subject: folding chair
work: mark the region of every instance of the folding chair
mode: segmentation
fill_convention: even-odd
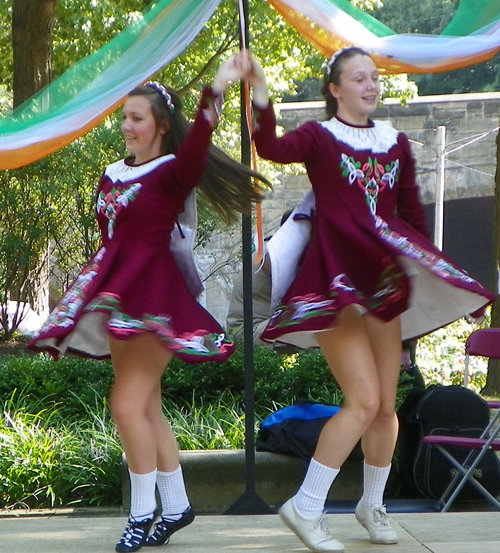
[[[488,401],[489,408],[496,410],[488,425],[479,438],[458,437],[435,435],[422,437],[422,442],[433,445],[444,455],[457,471],[455,475],[439,500],[439,505],[442,505],[441,512],[447,512],[466,483],[469,482],[488,500],[500,511],[500,502],[480,483],[475,479],[474,474],[478,465],[488,450],[500,451],[500,442],[497,438],[500,432],[500,401]],[[467,387],[469,364],[469,356],[473,355],[500,359],[500,328],[487,328],[473,331],[469,336],[466,342],[465,349],[466,354],[464,376],[464,386]],[[464,448],[471,451],[461,465],[448,450],[447,447],[455,447]]]

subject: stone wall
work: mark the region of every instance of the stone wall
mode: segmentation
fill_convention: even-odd
[[[500,92],[494,93],[450,95],[420,97],[403,106],[392,100],[387,100],[374,114],[374,119],[390,119],[395,127],[406,133],[410,140],[417,163],[417,179],[422,191],[422,199],[425,204],[434,203],[437,179],[436,166],[436,139],[438,126],[446,126],[445,200],[453,200],[494,195],[494,177],[496,166],[496,139],[498,132],[500,113]],[[221,233],[214,237],[210,245],[201,252],[197,252],[200,268],[205,278],[206,290],[201,301],[219,321],[224,325],[234,277],[240,269],[241,244],[239,228],[231,233]],[[295,206],[310,185],[306,176],[300,166],[288,167],[278,177],[278,182],[263,204],[264,235],[271,235],[278,226],[283,212]],[[277,106],[278,120],[284,132],[290,130],[307,121],[324,119],[323,102],[281,104]]]

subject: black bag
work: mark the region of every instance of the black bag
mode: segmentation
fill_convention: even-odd
[[[421,438],[426,435],[438,435],[479,438],[490,421],[490,409],[486,402],[476,393],[460,386],[430,386],[427,390],[412,389],[398,412],[400,423],[399,450],[399,473],[401,478],[403,495],[439,499],[456,473],[456,469],[450,463],[434,445],[422,443]],[[497,496],[500,492],[500,465],[495,453],[489,450],[482,459],[473,475],[492,495]],[[459,493],[457,501],[484,501],[485,497],[468,482]],[[464,463],[469,452],[467,448],[448,447],[447,449],[460,464]]]
[[[256,450],[259,451],[279,453],[296,456],[309,461],[314,453],[320,433],[324,425],[341,409],[337,406],[329,406],[316,403],[300,403],[280,409],[263,420],[257,436],[256,445]]]

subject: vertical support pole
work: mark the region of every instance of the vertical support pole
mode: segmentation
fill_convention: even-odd
[[[446,126],[439,126],[437,129],[437,170],[436,189],[435,212],[434,245],[441,250],[443,249],[444,221],[444,199],[445,177],[446,134]]]
[[[234,515],[247,514],[269,514],[273,512],[260,496],[256,492],[255,464],[254,409],[253,327],[253,303],[252,284],[253,274],[252,251],[252,224],[250,215],[242,215],[243,297],[243,327],[245,406],[245,493],[231,505],[225,513]],[[251,139],[249,125],[246,114],[246,99],[245,83],[240,83],[241,144],[241,162],[246,165],[251,166]],[[240,49],[247,48],[249,31],[248,24],[248,0],[239,0],[240,28]]]

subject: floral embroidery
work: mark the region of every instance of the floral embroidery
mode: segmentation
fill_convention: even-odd
[[[96,209],[98,213],[101,213],[108,218],[108,237],[110,240],[113,236],[116,218],[121,210],[123,208],[128,206],[129,202],[135,199],[142,185],[139,183],[134,183],[126,187],[120,188],[113,187],[110,192],[106,193],[102,191],[98,194]]]
[[[363,179],[364,175],[363,171],[359,170],[360,162],[355,162],[353,157],[349,157],[342,152],[341,157],[342,160],[341,165],[344,169],[342,176],[348,176],[349,184],[351,185],[358,179]]]
[[[224,333],[187,333],[180,335],[174,334],[171,325],[171,318],[167,315],[160,315],[156,316],[145,314],[142,319],[133,318],[123,313],[120,300],[117,296],[107,293],[100,293],[86,306],[85,311],[91,312],[100,311],[107,311],[111,313],[107,325],[108,329],[117,335],[128,336],[146,331],[154,332],[169,348],[177,354],[191,356],[213,358],[227,354],[228,350],[233,347],[233,343],[228,339]]]
[[[377,291],[368,301],[370,309],[375,310],[390,303],[393,303],[403,298],[408,290],[408,287],[405,278],[405,274],[396,264],[388,265],[381,274],[377,287]]]
[[[377,286],[377,292],[372,296],[367,296],[357,289],[345,274],[339,274],[331,282],[329,296],[309,294],[305,296],[292,298],[289,303],[280,307],[271,318],[268,327],[270,329],[286,328],[300,324],[312,318],[337,315],[344,306],[351,304],[360,305],[374,311],[379,311],[407,296],[408,288],[403,271],[394,264],[384,268]]]
[[[208,96],[205,98],[207,105],[207,107],[203,109],[203,113],[206,119],[209,123],[212,128],[214,128],[218,125],[224,101],[224,97],[221,93],[219,96],[213,97]]]
[[[99,265],[107,248],[104,247],[99,250],[91,261],[78,276],[50,315],[40,332],[43,333],[54,327],[62,327],[66,328],[74,325],[74,317],[83,304],[89,288],[98,272]]]
[[[332,281],[331,285],[331,289],[336,290],[341,290],[349,292],[355,292],[355,287],[354,287],[345,273],[343,273],[336,276]]]
[[[325,301],[314,302],[302,301],[298,301],[293,304],[294,313],[290,316],[292,321],[301,320],[308,317],[308,314],[315,313],[331,306],[333,301],[327,300]]]
[[[270,319],[269,326],[274,328],[285,327],[300,323],[310,318],[325,315],[330,315],[334,313],[330,308],[334,305],[333,299],[329,299],[318,295],[310,294],[305,296],[293,298],[289,304],[278,308]]]
[[[464,271],[458,269],[448,262],[439,256],[422,248],[422,247],[410,241],[405,237],[390,229],[387,223],[378,216],[376,219],[376,227],[381,238],[396,248],[409,257],[418,261],[424,267],[444,279],[451,278],[459,279],[468,283],[476,282]]]
[[[386,165],[385,170],[386,171],[382,176],[381,180],[388,183],[390,188],[392,189],[394,185],[397,180],[397,176],[399,168],[399,161],[398,159],[394,161],[389,165]]]
[[[395,160],[385,167],[379,163],[376,158],[369,157],[367,162],[361,167],[361,162],[355,161],[353,157],[348,157],[345,153],[341,153],[341,166],[343,169],[342,176],[348,178],[349,185],[356,183],[364,191],[367,204],[371,212],[375,217],[379,193],[385,189],[387,185],[392,189],[398,180],[399,160]]]

